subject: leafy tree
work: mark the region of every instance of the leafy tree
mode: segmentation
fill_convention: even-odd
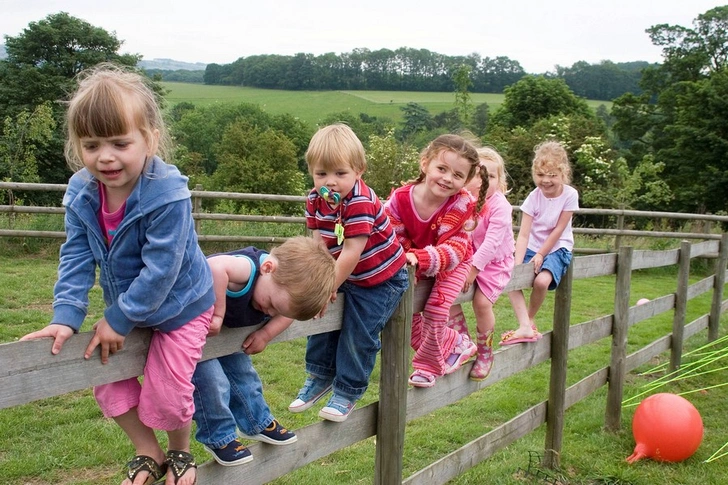
[[[0,62],[0,118],[14,117],[25,111],[32,114],[39,105],[50,101],[56,123],[55,133],[43,148],[39,147],[35,154],[41,179],[45,182],[61,183],[67,180],[69,173],[65,165],[63,154],[64,135],[62,127],[64,104],[57,102],[63,99],[74,89],[74,76],[84,69],[104,61],[109,61],[128,66],[135,66],[141,57],[137,55],[122,55],[116,54],[122,44],[114,35],[64,12],[49,15],[43,20],[32,22],[16,37],[4,36],[8,57]]]
[[[33,113],[23,110],[15,117],[6,117],[3,124],[3,130],[0,134],[0,180],[11,182],[18,182],[35,183],[40,182],[40,177],[38,172],[37,157],[38,150],[46,145],[53,136],[55,125],[50,102],[37,106]],[[4,200],[5,194],[0,194],[0,201],[17,204],[19,200]]]
[[[471,67],[466,64],[462,64],[455,72],[453,76],[453,81],[455,85],[455,108],[462,125],[467,125],[469,124],[473,108],[469,88],[472,87],[473,83],[470,77]]]
[[[3,68],[0,72],[0,112],[6,115],[24,109],[32,109],[45,101],[56,101],[64,98],[73,88],[74,77],[83,70],[104,61],[115,62],[119,64],[134,67],[140,59],[139,55],[122,55],[116,54],[122,44],[114,35],[64,12],[49,15],[43,20],[33,22],[16,37],[4,36],[8,57],[2,61]]]
[[[569,67],[556,66],[556,77],[563,79],[569,87],[577,95],[588,99],[611,100],[625,93],[630,92],[637,94],[642,93],[639,85],[642,69],[646,68],[651,65],[644,61],[629,63],[614,63],[610,61],[603,61],[598,64],[590,64],[584,61],[580,61]]]
[[[377,117],[370,116],[364,113],[359,113],[359,115],[355,115],[350,112],[344,111],[337,113],[332,113],[323,118],[319,124],[320,126],[324,126],[336,123],[343,123],[348,125],[366,147],[371,136],[376,135],[382,136],[389,132],[393,127],[393,122],[388,119],[381,119]]]
[[[273,116],[263,111],[259,105],[248,103],[235,104],[221,104],[195,108],[194,110],[185,110],[177,121],[172,124],[171,131],[178,143],[186,147],[188,154],[203,170],[205,174],[211,175],[217,170],[218,160],[218,148],[227,127],[236,122],[245,121],[254,126],[264,129],[270,128],[285,134],[289,141],[294,144],[297,157],[301,162],[312,133],[311,129],[303,122],[288,114]]]
[[[516,83],[506,88],[504,92],[504,101],[501,107],[492,118],[493,123],[509,128],[520,126],[528,128],[538,120],[557,115],[577,115],[589,118],[594,116],[585,100],[576,96],[562,79],[547,79],[542,76],[526,76]]]
[[[416,177],[419,169],[419,156],[417,151],[412,147],[406,144],[399,144],[394,135],[394,130],[390,129],[385,135],[371,135],[368,141],[369,148],[367,152],[368,168],[364,177],[367,183],[381,199],[388,197],[392,189],[398,187],[403,183]]]
[[[414,102],[408,102],[405,106],[400,108],[403,113],[403,125],[399,133],[399,139],[406,140],[419,132],[431,130],[435,125],[431,115],[426,107]]]
[[[481,136],[485,134],[487,130],[490,116],[490,109],[488,103],[482,103],[474,107],[473,116],[471,120],[470,128],[472,132],[478,136]]]
[[[728,210],[728,189],[726,185],[728,165],[724,155],[728,142],[728,125],[725,120],[728,77],[728,5],[711,9],[695,18],[692,28],[675,25],[660,24],[647,29],[653,44],[662,47],[663,63],[657,67],[646,69],[641,79],[642,95],[627,94],[615,100],[612,112],[616,120],[613,129],[626,146],[625,157],[631,166],[636,167],[645,160],[654,160],[654,164],[664,164],[663,178],[674,194],[672,201],[654,209],[699,212],[709,211],[715,212]]]
[[[225,129],[221,141],[217,148],[218,168],[209,180],[214,184],[210,189],[223,191],[270,194],[304,195],[306,187],[303,173],[298,168],[295,145],[281,132],[271,128],[262,128],[242,119],[234,122]],[[252,208],[263,214],[295,213],[301,209],[297,204],[289,204],[278,202],[239,202],[240,207]]]

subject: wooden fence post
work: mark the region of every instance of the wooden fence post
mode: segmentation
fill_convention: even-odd
[[[713,296],[709,318],[708,329],[708,340],[711,342],[718,338],[722,303],[724,285],[725,281],[726,265],[728,262],[728,233],[723,233],[721,238],[719,252],[719,257],[716,263],[715,270],[715,274],[713,290]]]
[[[669,370],[671,372],[676,370],[680,367],[683,347],[685,318],[686,318],[688,297],[687,293],[689,282],[691,245],[688,241],[682,241],[679,254],[677,282],[674,316],[673,320],[672,333],[671,352]]]
[[[410,341],[414,294],[414,269],[408,265],[409,287],[403,296],[396,311],[382,332],[380,391],[378,408],[374,483],[378,485],[390,485],[401,484],[402,478],[405,429],[406,422],[408,378],[410,365]]]
[[[614,315],[612,329],[611,361],[609,366],[607,404],[605,420],[605,428],[610,431],[618,431],[621,426],[621,412],[624,382],[626,371],[626,351],[629,317],[629,304],[631,281],[631,271],[633,251],[632,247],[627,246],[619,249],[617,264],[617,275],[615,287]]]
[[[625,217],[623,213],[621,213],[617,215],[617,230],[622,231],[624,228]],[[620,233],[615,236],[615,251],[618,251],[620,249],[622,237]]]
[[[573,273],[573,261],[556,290],[554,312],[554,321],[551,339],[551,363],[549,393],[547,409],[547,424],[543,465],[548,468],[554,469],[559,467],[563,438],[566,384],[572,289]]]
[[[192,197],[193,211],[193,215],[201,212],[202,197]],[[195,231],[199,237],[200,234],[201,226],[201,219],[195,219],[194,221]],[[200,184],[196,184],[194,191],[202,191],[204,187]]]

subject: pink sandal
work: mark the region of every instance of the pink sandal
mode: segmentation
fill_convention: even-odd
[[[416,369],[411,375],[408,380],[409,384],[415,387],[429,388],[435,386],[436,376],[429,372],[420,369]]]

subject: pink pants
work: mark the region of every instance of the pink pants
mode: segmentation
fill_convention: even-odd
[[[449,310],[455,300],[462,290],[465,281],[470,269],[470,261],[460,264],[445,277],[436,279],[422,313],[413,316],[412,325],[411,345],[415,352],[413,360],[413,367],[433,374],[437,376],[443,376],[445,369],[445,361],[452,352],[458,337],[458,333],[447,325]]]
[[[150,428],[167,431],[179,429],[190,423],[194,411],[192,375],[201,356],[213,311],[213,307],[176,330],[167,333],[153,331],[144,371],[144,381],[143,386],[137,377],[94,387],[94,395],[105,417],[113,418],[124,414],[136,407],[141,422]]]

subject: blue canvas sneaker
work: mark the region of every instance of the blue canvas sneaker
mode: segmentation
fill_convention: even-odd
[[[303,386],[299,392],[297,398],[289,405],[288,409],[290,412],[297,413],[302,412],[308,409],[312,406],[328,393],[332,388],[332,382],[313,376],[308,376]]]
[[[274,419],[269,426],[256,435],[249,436],[241,433],[240,436],[244,438],[264,442],[275,445],[285,445],[293,443],[297,441],[297,436],[291,431],[281,425],[278,421]]]
[[[325,407],[320,410],[319,417],[330,421],[339,422],[345,421],[355,406],[355,402],[334,393]]]
[[[239,440],[235,439],[226,445],[220,448],[211,448],[203,444],[205,450],[212,454],[213,458],[221,465],[226,466],[233,466],[243,464],[252,461],[253,457],[252,454]]]

